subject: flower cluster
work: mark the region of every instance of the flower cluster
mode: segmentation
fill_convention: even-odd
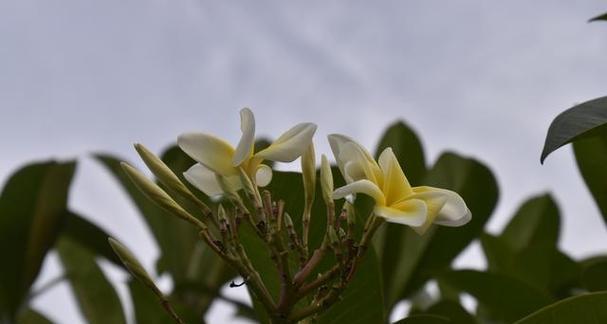
[[[242,137],[235,148],[223,140],[205,133],[187,133],[178,137],[178,146],[196,162],[183,175],[187,182],[210,198],[211,206],[199,199],[162,161],[140,144],[136,144],[137,151],[161,184],[170,190],[166,191],[132,167],[123,162],[123,168],[137,186],[151,199],[171,213],[195,226],[202,240],[245,278],[249,289],[265,308],[272,323],[290,323],[318,314],[332,305],[351,281],[374,233],[382,223],[386,222],[408,225],[421,235],[433,224],[459,226],[469,221],[471,214],[462,198],[454,191],[426,186],[412,188],[391,148],[385,148],[377,162],[366,149],[347,136],[335,134],[329,136],[329,142],[339,170],[345,181],[345,186],[334,189],[332,170],[328,158],[322,154],[320,169],[320,185],[326,209],[326,220],[319,220],[326,228],[322,243],[312,251],[308,243],[309,232],[313,211],[317,175],[316,160],[312,139],[317,127],[311,123],[298,124],[286,131],[265,149],[255,152],[255,120],[251,111],[246,108],[240,111]],[[301,161],[304,199],[304,208],[301,218],[301,232],[298,231],[282,200],[274,201],[272,192],[262,189],[272,181],[272,170],[264,161],[292,162],[300,157]],[[280,276],[281,287],[278,300],[274,300],[250,259],[240,237],[240,229],[248,224],[265,244]],[[353,202],[359,194],[369,195],[375,202],[371,215],[367,217],[361,234],[356,234]],[[130,253],[113,240],[112,245],[133,274],[149,286],[155,286]],[[191,202],[198,207],[204,216],[196,217],[178,203],[174,194]],[[319,273],[316,268],[326,255],[332,253],[335,257],[335,264],[328,270]],[[299,262],[299,267],[293,270],[293,255]],[[304,306],[305,296],[311,296],[311,302]],[[342,206],[340,213],[336,213],[337,205]],[[166,308],[166,300],[161,298]]]

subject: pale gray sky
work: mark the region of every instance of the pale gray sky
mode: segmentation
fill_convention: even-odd
[[[607,239],[604,224],[579,177],[568,148],[554,153],[542,167],[538,159],[547,128],[553,117],[573,104],[606,94],[607,72],[607,23],[586,24],[588,18],[607,11],[605,1],[435,1],[309,1],[293,2],[261,1],[143,0],[67,1],[0,0],[0,150],[0,179],[4,180],[9,173],[30,159],[82,157],[70,205],[114,232],[151,267],[157,253],[130,203],[107,174],[85,156],[90,151],[108,151],[136,161],[131,142],[141,142],[158,151],[185,131],[199,130],[215,133],[235,143],[239,136],[238,109],[249,105],[256,114],[259,133],[276,136],[296,122],[311,121],[320,125],[316,141],[319,152],[329,153],[325,135],[336,132],[348,134],[372,148],[387,124],[404,118],[420,134],[431,162],[446,148],[484,160],[498,176],[501,192],[497,215],[488,226],[491,231],[499,231],[517,205],[528,195],[549,190],[555,194],[565,215],[561,244],[563,249],[579,257],[605,250]],[[61,285],[35,304],[63,323],[82,322],[71,303],[64,307],[67,288]],[[458,264],[481,266],[478,248],[472,248]],[[41,282],[59,273],[54,258],[50,258]],[[225,308],[220,309],[217,316],[225,315]]]

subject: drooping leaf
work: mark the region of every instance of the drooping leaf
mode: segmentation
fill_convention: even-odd
[[[57,250],[64,269],[80,310],[87,322],[92,324],[113,323],[119,324],[126,323],[121,302],[114,288],[95,261],[95,256],[85,248],[79,245],[67,237],[63,237],[58,241]]]
[[[560,217],[558,207],[550,194],[546,194],[533,197],[524,202],[517,211],[501,234],[501,236],[516,252],[521,251],[530,246],[542,246],[547,248],[556,246],[558,241],[560,228]]]
[[[3,257],[4,261],[0,269],[0,321],[13,322],[17,311],[26,297],[31,286],[38,275],[46,254],[53,245],[59,233],[62,229],[67,216],[66,209],[69,188],[75,168],[75,162],[62,163],[52,161],[27,165],[13,174],[7,182],[0,197],[0,253]]]
[[[478,160],[462,157],[453,153],[444,153],[428,173],[424,184],[456,191],[462,196],[472,213],[472,220],[467,224],[461,227],[454,227],[435,226],[422,236],[420,236],[408,228],[399,242],[391,242],[391,244],[402,244],[402,254],[399,258],[394,273],[399,274],[390,281],[391,291],[387,294],[390,307],[398,301],[422,287],[425,282],[436,274],[448,268],[455,257],[469,245],[471,241],[480,235],[496,204],[498,196],[498,190],[496,181],[490,170]]]
[[[600,21],[606,21],[607,19],[607,13],[603,13],[605,14],[602,14],[598,16],[594,17],[589,20],[589,22]]]
[[[542,163],[548,155],[560,147],[583,137],[592,137],[594,132],[607,122],[607,97],[600,97],[575,106],[559,114],[552,122],[549,128],[541,156]]]
[[[117,266],[124,268],[124,266],[120,260],[112,250],[108,244],[107,239],[110,235],[92,222],[73,212],[69,212],[70,215],[66,218],[66,222],[64,230],[62,234],[83,247],[87,248],[90,252],[103,257]]]
[[[22,324],[53,324],[53,322],[45,316],[39,312],[30,308],[28,308],[20,313],[18,317],[17,323]]]
[[[590,293],[568,298],[557,302],[541,309],[530,315],[516,322],[515,324],[566,324],[573,323],[596,324],[607,323],[607,317],[607,292],[600,292],[596,293]]]
[[[480,306],[488,310],[493,320],[503,320],[511,322],[527,315],[538,309],[551,303],[551,298],[545,294],[520,280],[499,274],[469,270],[459,270],[445,273],[439,277],[443,282],[471,295],[476,298]]]
[[[576,160],[578,168],[602,215],[604,221],[607,225],[607,186],[604,184],[607,183],[607,130],[599,132],[597,136],[586,138],[575,142],[573,146]]]

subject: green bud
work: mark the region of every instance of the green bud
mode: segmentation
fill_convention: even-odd
[[[202,229],[206,228],[206,225],[191,215],[178,204],[163,190],[155,183],[149,179],[139,171],[131,166],[124,162],[121,162],[121,166],[124,171],[137,187],[151,200],[167,211],[177,216],[182,219],[195,225]]]
[[[138,143],[134,145],[136,150],[140,156],[147,166],[158,179],[161,182],[165,185],[185,196],[193,196],[190,190],[181,182],[177,176],[164,162],[145,147],[141,144]]]
[[[304,152],[301,157],[301,163],[303,180],[305,196],[306,202],[310,204],[314,200],[316,181],[316,160],[314,146],[311,142],[308,147]]]
[[[238,168],[238,169],[240,173],[239,174],[241,182],[246,192],[251,195],[255,196],[256,192],[255,187],[250,178],[243,168],[242,167]]]
[[[348,226],[353,226],[356,222],[356,216],[355,209],[353,205],[347,202],[345,203],[346,217]]]
[[[125,266],[134,277],[145,285],[149,287],[156,295],[162,297],[163,295],[153,281],[151,277],[129,249],[127,248],[118,241],[109,236],[108,241],[111,247],[116,254],[120,259]]]
[[[322,195],[323,193],[323,199],[327,205],[334,202],[332,197],[334,189],[333,178],[330,164],[328,161],[327,157],[323,154],[321,158],[321,167],[320,172]]]

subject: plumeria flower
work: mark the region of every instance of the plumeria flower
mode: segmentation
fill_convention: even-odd
[[[284,133],[268,147],[256,153],[254,152],[255,132],[255,122],[253,114],[250,109],[245,108],[240,111],[242,136],[236,148],[225,141],[209,134],[201,133],[188,133],[180,135],[177,142],[181,149],[198,163],[187,170],[184,174],[186,180],[210,197],[222,195],[227,185],[230,189],[236,191],[243,187],[240,178],[240,167],[255,185],[263,187],[270,183],[272,176],[272,171],[270,167],[261,163],[265,160],[281,162],[290,162],[298,158],[308,147],[316,130],[316,125],[311,123],[299,123]]]
[[[352,197],[357,193],[365,194],[375,199],[374,213],[389,222],[408,225],[421,235],[429,228],[432,223],[447,226],[460,226],[466,224],[471,218],[471,213],[461,196],[452,191],[428,186],[411,187],[391,148],[386,148],[381,154],[377,163],[365,148],[348,137],[341,135],[335,134],[329,136],[329,141],[341,172],[346,180],[346,185],[334,191],[333,198],[338,199],[346,197]]]

